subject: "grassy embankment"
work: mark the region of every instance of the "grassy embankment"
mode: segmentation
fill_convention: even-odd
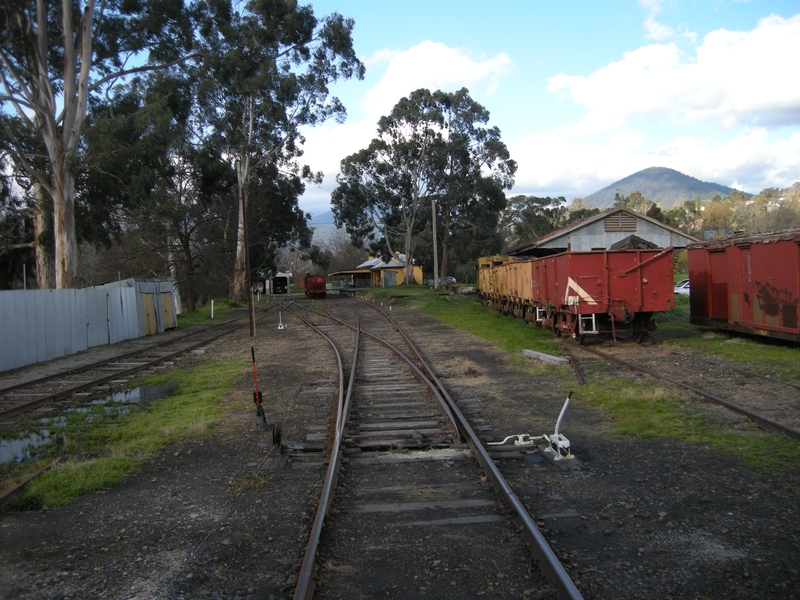
[[[577,387],[565,376],[565,387],[575,388],[574,399],[588,402],[606,411],[612,419],[613,430],[616,435],[643,438],[669,438],[740,456],[749,466],[778,467],[796,462],[800,456],[800,443],[781,434],[766,433],[753,426],[746,435],[718,427],[702,410],[702,400],[687,400],[678,392],[659,383],[638,383],[625,379],[607,377],[589,385]],[[519,319],[505,317],[480,305],[474,296],[436,294],[425,288],[412,286],[377,290],[372,295],[384,298],[394,295],[409,295],[393,302],[424,311],[516,355],[523,349],[533,349],[552,354],[559,354],[560,342],[546,330],[522,323]],[[719,356],[786,378],[800,378],[800,349],[783,344],[722,334],[690,325],[688,300],[685,296],[676,298],[676,306],[672,311],[658,316],[659,329],[668,334],[668,342],[690,349],[696,354],[712,358]]]
[[[58,456],[70,458],[31,481],[21,492],[5,503],[3,510],[35,509],[44,506],[53,507],[67,502],[78,496],[117,484],[127,475],[139,469],[144,461],[153,456],[165,446],[176,441],[210,435],[223,412],[218,400],[232,387],[234,380],[246,370],[247,364],[211,360],[189,369],[173,369],[137,383],[147,386],[168,383],[180,386],[175,394],[153,402],[127,405],[127,412],[119,412],[110,405],[93,406],[86,412],[68,413],[64,426],[50,427],[57,432],[57,442],[51,444],[45,457],[38,462],[1,467],[5,478],[20,480],[23,473],[34,472]],[[31,428],[38,429],[39,425],[32,421]]]

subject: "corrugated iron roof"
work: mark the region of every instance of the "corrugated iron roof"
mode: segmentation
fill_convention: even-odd
[[[792,240],[800,242],[800,228],[791,228],[785,230],[757,233],[733,235],[729,237],[713,239],[692,244],[686,247],[693,248],[724,247],[728,246],[755,243],[773,243],[777,241],[790,241]]]

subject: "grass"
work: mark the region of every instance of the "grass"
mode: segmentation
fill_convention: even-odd
[[[575,398],[583,399],[609,413],[613,419],[612,429],[615,435],[645,439],[650,438],[669,438],[692,444],[699,444],[714,451],[740,456],[746,465],[757,468],[776,468],[795,463],[800,459],[800,443],[781,434],[768,434],[754,427],[745,435],[727,430],[711,423],[695,403],[685,402],[672,391],[657,384],[642,384],[610,378],[604,381],[581,387]]]
[[[222,414],[219,398],[231,388],[234,381],[247,368],[243,363],[218,361],[203,363],[191,369],[165,372],[140,383],[149,386],[161,383],[179,384],[179,391],[173,395],[145,405],[130,405],[128,413],[107,412],[102,405],[80,415],[72,412],[64,429],[62,446],[51,445],[51,453],[41,464],[48,462],[58,455],[71,455],[81,457],[56,466],[30,482],[12,502],[6,503],[5,510],[58,506],[84,494],[103,489],[116,484],[167,445],[176,441],[209,435]],[[39,467],[30,464],[4,468],[10,476],[18,476],[21,468],[33,471]]]
[[[613,419],[613,434],[625,437],[673,439],[741,457],[747,465],[762,468],[775,468],[796,463],[800,456],[800,443],[781,434],[765,433],[754,426],[746,435],[727,430],[711,422],[700,409],[701,404],[685,401],[672,390],[656,384],[641,384],[625,379],[607,378],[600,382],[578,388],[574,396],[605,411]],[[395,299],[393,303],[419,309],[473,334],[515,355],[525,348],[560,355],[560,342],[548,330],[525,324],[519,319],[503,316],[481,305],[474,296],[437,294],[421,286],[403,286],[398,288],[377,290],[370,294],[378,298],[387,298],[392,295],[406,297]],[[709,330],[689,325],[689,297],[679,296],[673,310],[658,316],[659,329],[669,332],[669,342],[688,347],[700,354],[721,355],[747,363],[755,362],[764,365],[781,364],[787,373],[800,369],[800,357],[796,348],[716,334],[709,335]]]
[[[178,316],[178,327],[184,327],[192,325],[205,324],[209,324],[213,323],[210,317],[210,303],[196,309],[193,313],[184,313]],[[233,310],[240,307],[240,304],[229,300],[214,300],[214,315],[215,319],[223,316],[229,313]]]
[[[379,298],[393,295],[409,297],[394,299],[394,305],[415,308],[471,333],[510,353],[519,354],[524,348],[559,356],[563,354],[559,341],[547,330],[525,323],[519,319],[506,317],[481,305],[475,295],[447,294],[441,291],[437,293],[423,286],[401,286],[393,290],[383,289],[374,295]]]
[[[800,348],[795,344],[758,336],[751,336],[691,325],[689,321],[689,296],[676,296],[676,304],[672,311],[658,315],[657,319],[659,328],[670,333],[669,342],[684,348],[691,349],[695,354],[709,357],[721,356],[739,363],[757,365],[760,372],[783,378],[800,379]]]

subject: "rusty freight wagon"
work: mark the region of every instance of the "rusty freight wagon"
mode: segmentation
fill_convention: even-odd
[[[325,298],[327,293],[327,282],[325,276],[317,275],[308,275],[305,279],[305,295],[310,298]]]
[[[541,263],[534,277],[532,294],[538,309],[537,321],[560,334],[570,335],[582,341],[586,335],[610,333],[614,336],[621,331],[639,339],[655,327],[653,313],[671,310],[674,306],[673,281],[673,253],[670,249],[615,250],[580,252],[567,252],[537,260]]]
[[[735,236],[688,245],[688,254],[690,289],[690,319],[691,323],[800,342],[798,303],[800,296],[800,227],[783,231]]]
[[[490,267],[492,271],[498,271],[491,280],[502,282],[490,290],[479,289],[482,300],[497,309],[549,328],[559,335],[569,335],[583,342],[588,335],[627,333],[638,340],[655,327],[653,313],[671,310],[674,306],[673,285],[673,248],[637,250],[605,250],[581,252],[564,252],[550,256]]]

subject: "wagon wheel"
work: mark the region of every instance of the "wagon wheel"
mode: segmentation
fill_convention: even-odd
[[[583,346],[586,345],[586,335],[584,334],[579,334],[576,336],[576,340],[577,340],[579,345]]]
[[[637,344],[641,344],[643,341],[646,334],[646,332],[636,332],[633,337],[633,341]]]

